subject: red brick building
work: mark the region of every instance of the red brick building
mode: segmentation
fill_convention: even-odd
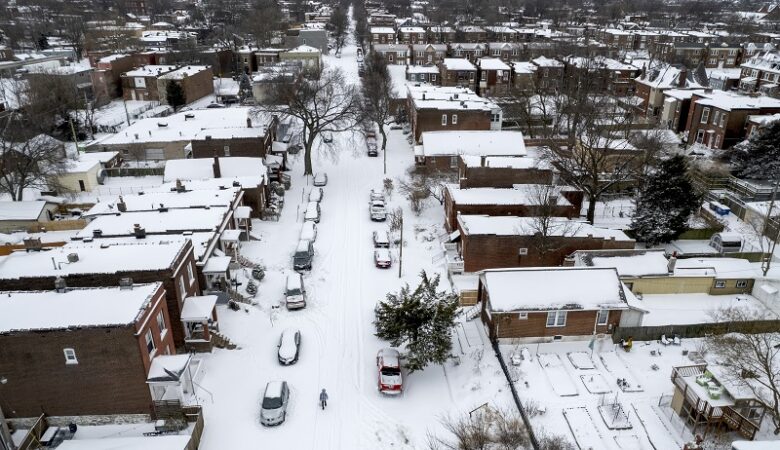
[[[459,155],[458,173],[459,187],[462,189],[479,187],[502,188],[509,189],[518,184],[539,184],[550,185],[554,183],[554,173],[550,167],[531,157],[506,157]]]
[[[411,65],[436,65],[442,61],[446,56],[447,52],[447,48],[446,44],[415,44],[411,46]]]
[[[488,96],[499,97],[508,95],[513,82],[510,66],[505,63],[499,58],[481,58],[477,61],[478,75],[479,82],[477,86],[477,93],[481,96]]]
[[[390,27],[380,27],[371,27],[370,32],[370,41],[372,46],[376,44],[394,44],[396,41],[396,32],[394,28]]]
[[[423,132],[434,131],[500,130],[502,125],[501,121],[503,116],[501,108],[493,101],[477,96],[473,91],[466,88],[424,85],[407,85],[407,112],[416,143],[421,143]],[[452,167],[457,167],[457,161],[453,161]],[[424,160],[426,155],[420,155]]]
[[[440,72],[440,78],[442,86],[455,86],[468,88],[472,90],[476,90],[477,82],[477,76],[478,72],[477,67],[468,60],[463,58],[445,58],[438,64]]]
[[[146,65],[126,72],[121,75],[121,81],[123,96],[124,100],[147,100],[151,101],[160,100],[157,78],[177,68],[171,65]]]
[[[57,291],[3,292],[0,296],[0,371],[5,381],[0,386],[4,412],[7,417],[36,417],[42,414],[57,416],[126,414],[150,414],[152,410],[152,395],[146,382],[153,359],[159,355],[176,354],[162,283],[158,283],[113,287],[68,289]]]

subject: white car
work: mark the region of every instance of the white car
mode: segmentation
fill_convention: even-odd
[[[384,202],[379,200],[375,200],[370,202],[369,210],[370,214],[370,219],[373,221],[385,221],[387,217],[387,213],[386,211]]]
[[[333,141],[333,135],[331,132],[327,131],[323,131],[322,134],[322,138],[323,142],[328,143],[334,142]]]
[[[294,364],[298,361],[301,341],[301,332],[296,329],[289,328],[282,332],[278,346],[278,359],[281,365],[290,365]]]
[[[379,248],[374,250],[374,263],[377,268],[390,268],[392,263],[391,256],[389,250],[385,248]]]
[[[315,222],[311,221],[305,221],[302,227],[300,234],[300,240],[316,241],[317,233],[317,227]]]
[[[309,197],[308,195],[309,202],[317,202],[317,203],[321,202],[321,201],[323,197],[323,189],[321,188],[313,188],[309,193]]]
[[[381,230],[383,231],[373,231],[373,242],[375,248],[389,248],[389,237],[387,231]]]
[[[313,185],[316,187],[322,187],[327,185],[328,179],[327,175],[328,174],[321,172],[314,175]]]
[[[385,197],[382,191],[374,189],[373,188],[370,192],[370,196],[369,200],[372,201],[380,201],[384,202],[385,201]]]

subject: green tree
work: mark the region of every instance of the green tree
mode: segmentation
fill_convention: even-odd
[[[449,358],[452,347],[450,331],[454,326],[458,304],[458,295],[444,291],[437,291],[440,279],[439,274],[431,279],[423,270],[420,275],[421,283],[412,291],[407,283],[398,293],[388,293],[386,299],[378,304],[375,309],[376,318],[374,322],[377,337],[389,341],[394,347],[405,346],[407,353],[405,367],[411,372],[423,369],[431,363],[442,364]]]
[[[680,234],[688,229],[688,221],[690,217],[699,207],[701,203],[700,195],[696,191],[689,177],[687,163],[683,155],[676,155],[660,163],[657,171],[650,176],[638,196],[636,210],[631,225],[636,234],[637,239],[651,245],[670,241],[677,238]]]
[[[741,177],[757,179],[777,179],[780,175],[780,121],[777,121],[758,134],[754,135],[747,141],[734,147],[733,156],[736,167],[736,174]]]
[[[174,81],[168,81],[166,88],[166,99],[168,104],[176,111],[182,106],[186,104],[185,94],[183,89],[180,84]]]

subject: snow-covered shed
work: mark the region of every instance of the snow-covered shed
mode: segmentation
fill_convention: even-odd
[[[43,225],[53,220],[59,206],[53,202],[38,200],[33,201],[0,201],[0,232],[9,232],[28,228],[32,226]]]
[[[523,134],[517,131],[469,130],[459,131],[429,131],[423,132],[421,137],[422,143],[420,150],[420,154],[416,156],[418,163],[444,170],[452,170],[458,167],[459,157],[463,155],[483,157],[482,156],[522,157],[526,155],[526,151]]]

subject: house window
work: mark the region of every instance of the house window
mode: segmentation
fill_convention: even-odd
[[[499,122],[501,117],[500,113],[495,113],[491,114],[491,122]]]
[[[436,74],[431,74],[431,81],[434,82],[435,82],[437,78]]]
[[[457,114],[453,114],[451,120],[452,125],[457,125],[458,121],[458,117]]]
[[[187,293],[185,281],[184,276],[179,277],[179,288],[182,300],[186,297]]]
[[[71,365],[78,364],[78,362],[75,351],[73,348],[64,348],[63,350],[65,358],[65,361],[67,365]]]
[[[548,313],[546,327],[564,327],[566,324],[566,315],[567,315],[566,311],[550,311]]]
[[[457,168],[458,166],[458,157],[456,156],[454,156],[450,158],[450,168]]]
[[[189,264],[187,266],[188,275],[190,282],[190,286],[192,286],[195,282],[195,278],[192,266],[193,265]]]
[[[518,313],[518,319],[523,320],[527,320],[528,318],[528,313],[526,312],[522,312]]]
[[[715,288],[721,289],[719,288],[725,288],[726,282],[724,281],[716,281],[715,284]]]
[[[710,110],[710,108],[704,108],[702,112],[701,118],[700,122],[703,124],[707,124],[709,120]]]
[[[447,126],[447,116],[446,114],[442,114],[442,118],[441,122],[442,126]]]
[[[223,146],[224,156],[229,157],[230,155],[230,146],[228,145]]]
[[[721,142],[721,134],[720,136],[719,134],[715,136],[714,145],[715,148],[720,148]]]
[[[153,354],[156,348],[151,329],[148,329],[145,335],[145,338],[147,350],[150,356]]]
[[[716,109],[713,115],[713,125],[717,125],[719,123],[720,111]]]
[[[163,311],[161,311],[157,314],[156,319],[161,338],[166,334],[167,329],[164,317],[164,315]]]
[[[721,128],[725,128],[727,118],[727,114],[723,113],[722,112],[720,119],[720,126]]]
[[[607,325],[608,321],[609,311],[607,310],[599,310],[597,316],[597,325]]]
[[[700,129],[696,131],[698,132],[697,133],[695,141],[697,143],[702,143],[704,134],[704,130]]]
[[[746,288],[748,283],[747,280],[738,280],[736,283],[736,287],[739,288]]]

